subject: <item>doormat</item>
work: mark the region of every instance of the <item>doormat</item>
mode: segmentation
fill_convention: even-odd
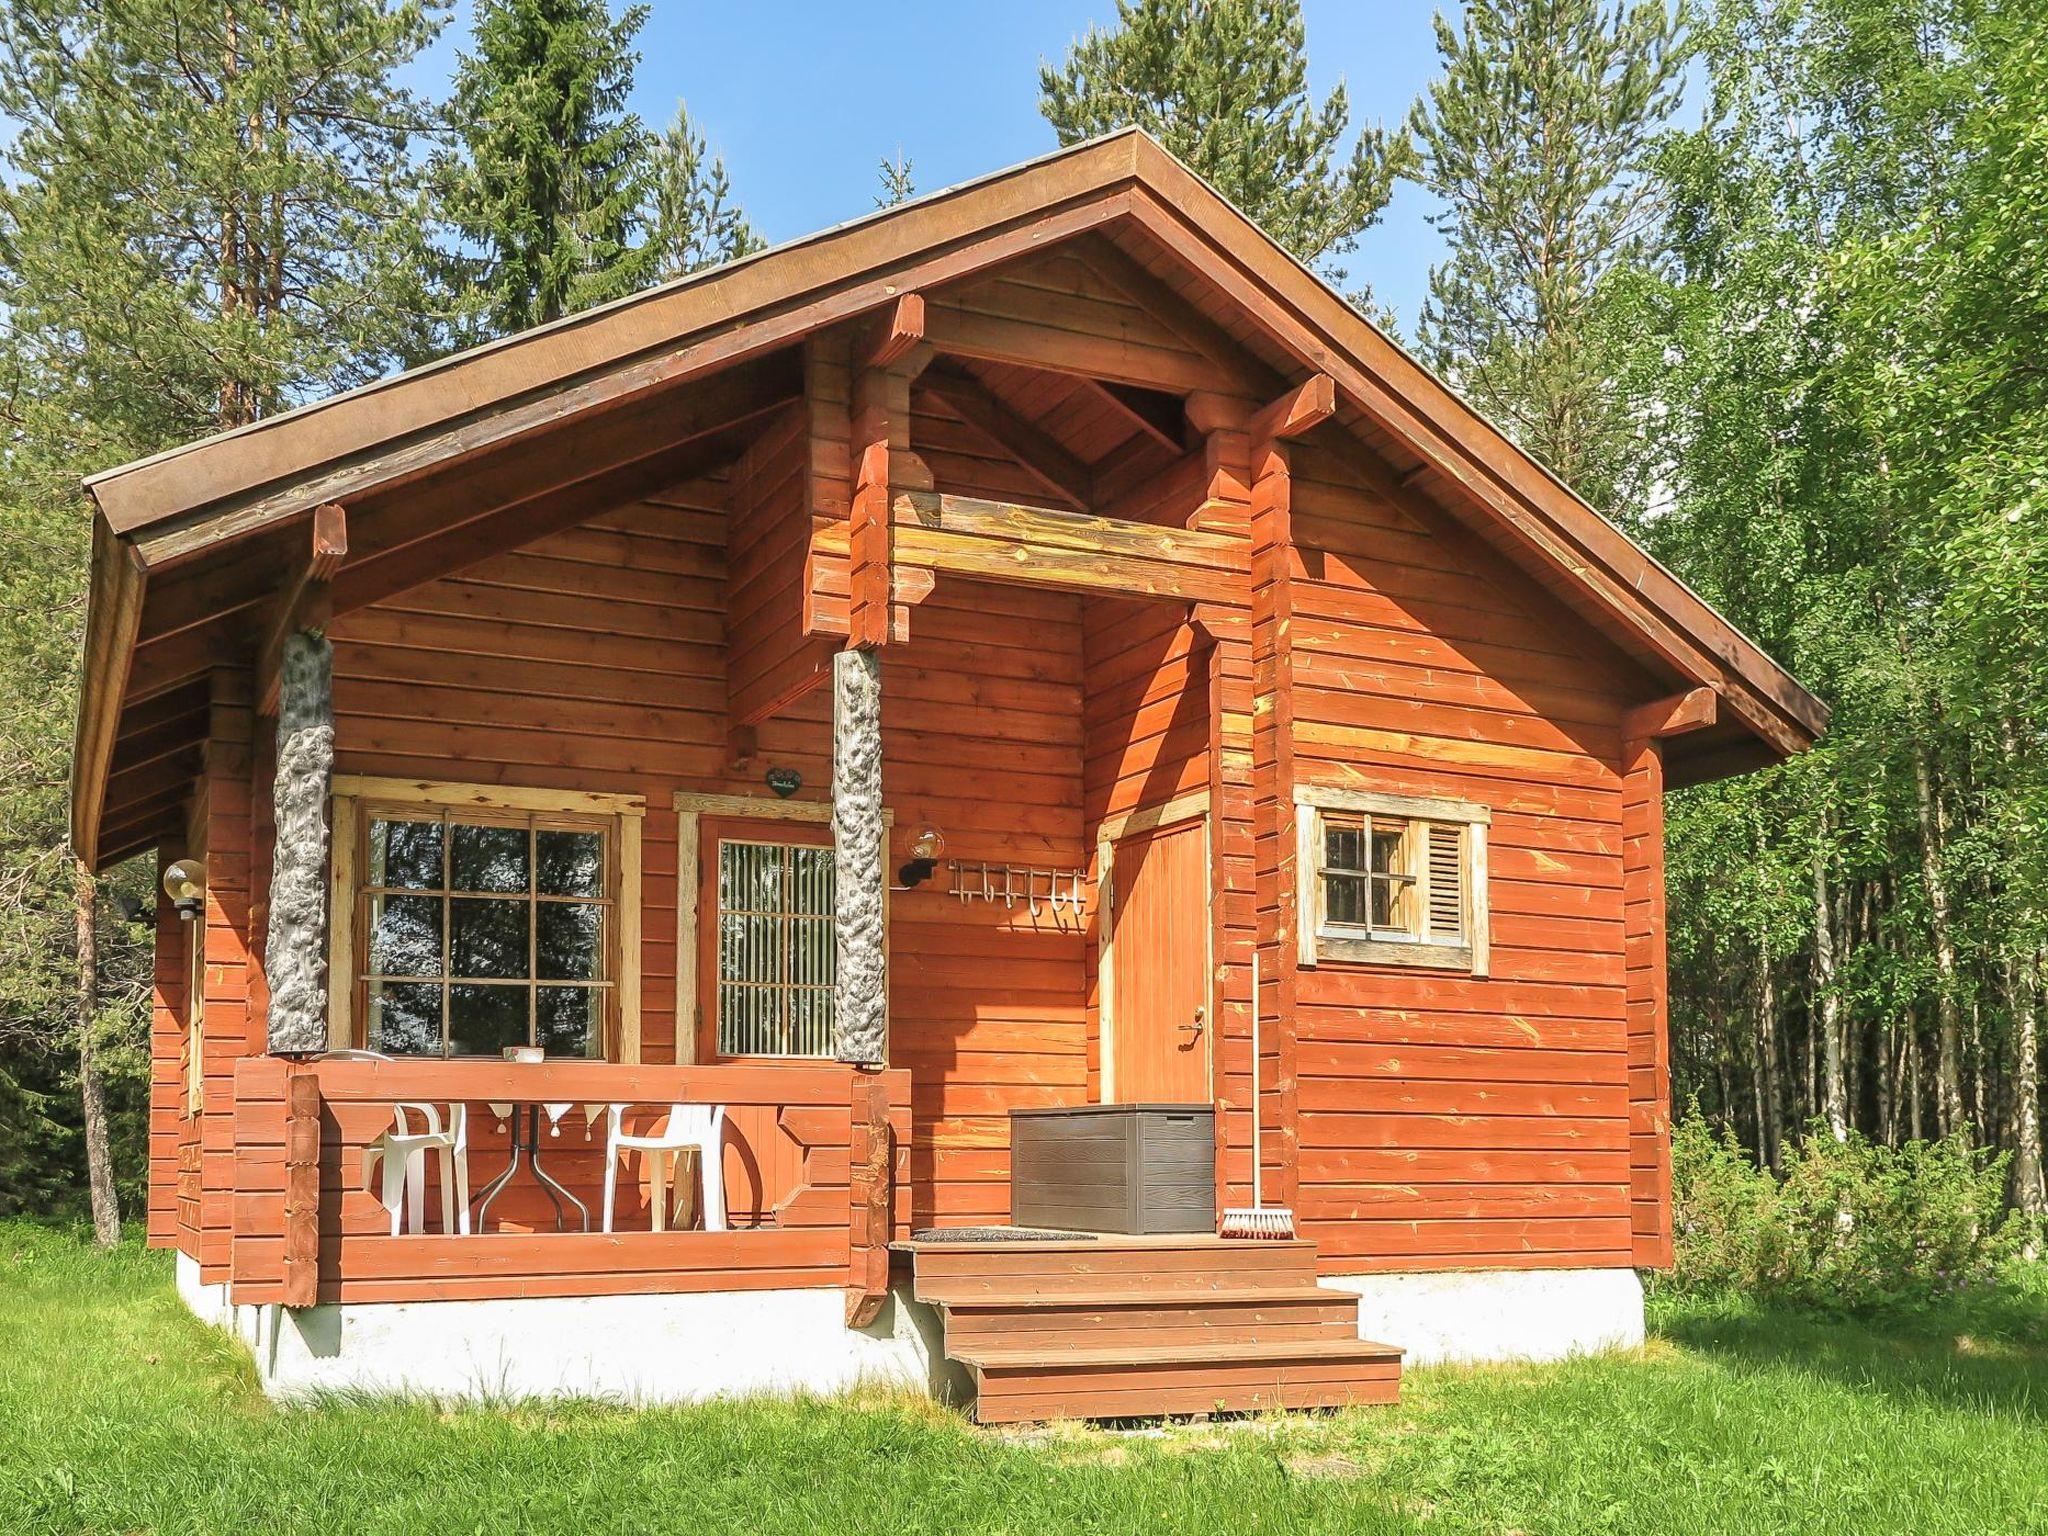
[[[1097,1234],[1061,1230],[991,1226],[919,1229],[912,1232],[912,1241],[926,1243],[992,1243],[1038,1241],[1097,1240]]]

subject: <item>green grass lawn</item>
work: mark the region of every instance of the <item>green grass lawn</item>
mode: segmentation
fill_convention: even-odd
[[[918,1402],[748,1403],[636,1412],[587,1405],[443,1411],[426,1404],[352,1403],[285,1411],[266,1404],[236,1347],[187,1316],[173,1294],[169,1258],[131,1246],[103,1259],[69,1233],[0,1223],[0,1532],[79,1531],[405,1533],[803,1530],[832,1533],[1143,1531],[1718,1532],[2048,1533],[2048,1285],[1994,1308],[1891,1333],[1722,1310],[1659,1306],[1656,1342],[1638,1355],[1541,1368],[1411,1372],[1400,1407],[1120,1435],[1068,1426],[1028,1435],[975,1430],[951,1412]]]

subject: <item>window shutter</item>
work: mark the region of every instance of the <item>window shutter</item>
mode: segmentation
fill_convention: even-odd
[[[1436,942],[1459,940],[1465,933],[1465,886],[1463,848],[1464,828],[1458,824],[1432,823],[1427,826],[1427,874],[1429,937]]]

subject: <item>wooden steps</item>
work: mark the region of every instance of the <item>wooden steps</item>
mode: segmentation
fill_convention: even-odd
[[[1312,1243],[1106,1237],[1098,1241],[1050,1240],[1007,1243],[914,1242],[897,1245],[914,1258],[914,1295],[942,1311],[947,1356],[970,1370],[977,1386],[976,1417],[984,1423],[1060,1418],[1117,1418],[1396,1401],[1401,1351],[1357,1338],[1356,1298],[1316,1284],[1315,1247]]]

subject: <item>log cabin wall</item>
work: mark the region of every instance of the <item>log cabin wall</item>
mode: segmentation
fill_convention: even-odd
[[[235,1146],[233,1138],[235,1062],[261,1045],[262,1020],[252,1007],[251,922],[252,882],[251,790],[255,728],[251,677],[246,671],[221,669],[213,673],[208,745],[187,825],[186,847],[206,864],[205,899],[202,916],[183,924],[176,947],[182,965],[188,944],[203,943],[200,1099],[197,1115],[188,1113],[182,1064],[174,1069],[177,1143],[176,1247],[198,1262],[200,1283],[221,1284],[228,1279],[232,1235]],[[189,995],[184,1028],[190,1028]]]
[[[150,1021],[150,1069],[147,1216],[147,1240],[150,1247],[179,1246],[179,1162],[184,1133],[183,1082],[180,1069],[185,1043],[189,956],[182,922],[162,886],[162,875],[176,856],[175,847],[165,846],[156,859],[154,952]]]
[[[797,768],[805,797],[821,799],[829,783],[830,695],[817,689],[760,725],[756,755],[742,768],[728,757],[726,703],[727,485],[709,480],[604,515],[583,526],[349,616],[334,626],[338,773],[639,793],[647,800],[643,850],[642,1061],[675,1061],[676,791],[761,795],[767,765]],[[1074,867],[1082,863],[1081,603],[1071,596],[946,580],[917,608],[914,638],[884,655],[885,788],[899,849],[921,820],[941,826],[954,859]],[[1083,936],[1073,915],[955,900],[942,872],[926,888],[891,895],[892,1064],[912,1069],[912,1219],[991,1220],[1008,1214],[1007,1109],[1081,1100],[1085,1092]]]
[[[1527,579],[1425,508],[1391,506],[1335,458],[1304,443],[1295,447],[1294,526],[1304,572],[1296,585],[1295,729],[1300,781],[1466,799],[1491,807],[1492,967],[1485,980],[1422,969],[1326,964],[1300,972],[1301,1213],[1327,1273],[1462,1267],[1626,1266],[1631,1263],[1629,1058],[1624,991],[1622,709],[1647,686]]]

